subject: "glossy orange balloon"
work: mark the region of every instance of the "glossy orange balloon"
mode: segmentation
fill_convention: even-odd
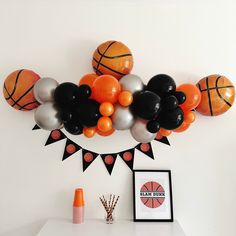
[[[168,136],[173,132],[171,130],[167,130],[162,128],[159,130],[159,133],[163,136]]]
[[[111,116],[113,114],[114,110],[114,106],[109,102],[105,102],[101,104],[99,108],[100,113],[104,116]]]
[[[83,128],[83,133],[87,138],[91,138],[95,135],[96,131],[96,128]]]
[[[112,135],[115,131],[115,130],[113,127],[112,129],[106,132],[102,132],[98,129],[97,128],[97,133],[101,136],[107,136]]]
[[[104,117],[99,118],[97,125],[97,128],[102,132],[107,132],[111,130],[112,128],[112,120],[108,117],[102,116]]]
[[[186,99],[184,103],[179,106],[184,110],[191,110],[197,107],[199,104],[201,100],[201,93],[197,86],[196,86],[192,84],[183,84],[176,88],[177,91],[182,91],[186,95]]]
[[[94,99],[100,103],[107,102],[109,102],[113,104],[117,101],[121,90],[121,87],[117,79],[114,77],[110,75],[101,75],[103,76],[99,76],[95,81],[93,85],[93,89]]]
[[[99,76],[93,73],[91,74],[87,74],[82,77],[79,82],[79,85],[85,84],[89,86],[91,89],[93,86],[93,84],[96,79],[96,78]]]
[[[133,97],[132,93],[131,93],[128,91],[122,91],[119,96],[118,99],[119,102],[121,106],[127,107],[128,106],[132,103],[133,99]]]
[[[185,112],[184,113],[184,122],[189,123],[193,123],[195,121],[196,117],[196,115],[194,111],[187,111]]]
[[[189,128],[190,126],[190,124],[185,122],[184,121],[181,125],[181,126],[174,130],[173,131],[178,133],[183,132]]]

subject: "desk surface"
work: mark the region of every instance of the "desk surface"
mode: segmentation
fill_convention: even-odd
[[[47,222],[36,236],[50,236],[54,235],[61,236],[94,236],[92,235],[101,236],[107,235],[112,236],[142,236],[147,235],[170,236],[185,236],[185,234],[177,221],[173,222],[135,222],[127,220],[116,220],[112,225],[107,224],[102,220],[87,220],[82,224],[76,225],[72,224],[70,220],[48,220]]]

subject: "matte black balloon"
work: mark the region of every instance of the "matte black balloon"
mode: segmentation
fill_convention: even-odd
[[[63,123],[67,123],[72,120],[72,118],[73,116],[71,111],[62,111],[61,113],[60,111],[59,117],[60,115],[60,119],[61,119]]]
[[[78,88],[78,97],[81,99],[85,99],[89,98],[92,92],[90,87],[88,85],[82,84],[84,85],[80,85]]]
[[[78,99],[78,86],[72,83],[67,82],[61,84],[55,89],[54,96],[55,102],[57,106],[60,109],[64,109],[69,107],[67,106],[69,106]]]
[[[184,119],[184,114],[183,110],[179,107],[176,108],[176,109],[168,111],[162,111],[159,117],[158,118],[158,122],[160,122],[160,126],[168,130],[172,130],[177,128],[183,123]]]
[[[139,117],[147,120],[151,120],[153,119],[159,114],[160,110],[160,102],[161,100],[159,96],[152,92],[148,91],[142,91],[142,92],[135,93],[133,102],[131,106],[131,110],[133,113],[135,115]]]
[[[176,97],[172,95],[162,98],[161,102],[161,106],[163,110],[172,110],[178,107],[178,101]]]
[[[174,94],[174,95],[177,99],[179,104],[183,104],[185,102],[186,98],[186,96],[184,92],[180,91],[176,91]]]
[[[151,133],[157,133],[160,129],[160,124],[155,120],[151,120],[153,121],[149,121],[147,124],[147,130]]]
[[[169,76],[165,74],[159,74],[151,78],[147,85],[147,87],[146,89],[155,93],[160,96],[161,96],[172,93],[176,90],[176,86],[175,82],[172,77]]]
[[[66,130],[70,133],[74,135],[79,135],[83,133],[83,128],[81,124],[79,123],[75,123],[71,121],[72,122],[65,123],[64,126]]]
[[[100,104],[94,100],[90,99],[86,100],[84,100],[79,103],[78,104],[76,108],[75,113],[78,118],[83,126],[89,127],[93,127],[97,125],[98,120],[101,116],[99,109]]]

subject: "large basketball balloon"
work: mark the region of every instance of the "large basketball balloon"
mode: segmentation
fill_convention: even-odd
[[[37,107],[38,107],[39,104],[35,98],[33,92],[33,88],[35,83],[40,79],[39,75],[34,72],[30,70],[24,69],[20,70],[17,70],[11,73],[6,79],[4,83],[4,87],[3,90],[4,96],[9,105],[18,110],[27,111],[31,110]]]
[[[200,80],[197,84],[198,87],[201,92],[201,96],[202,96],[200,104],[197,106],[196,110],[202,114],[202,115],[211,116],[215,116],[220,115],[226,112],[233,105],[235,97],[235,90],[234,86],[230,80],[224,76],[218,75],[211,75],[209,76],[204,78]]]
[[[98,46],[93,55],[92,66],[97,75],[101,75],[105,74],[107,75],[111,75],[118,79],[119,79],[127,74],[129,74],[132,69],[133,65],[133,58],[130,49],[125,45],[121,42],[113,41],[107,41]]]

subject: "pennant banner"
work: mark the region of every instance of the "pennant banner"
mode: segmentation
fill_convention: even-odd
[[[106,168],[110,175],[111,175],[114,165],[116,161],[117,155],[117,153],[113,153],[111,154],[100,154],[101,157],[106,167]]]
[[[49,145],[56,142],[66,138],[65,134],[60,130],[55,130],[51,131],[51,132],[45,144],[45,146]]]
[[[63,156],[62,161],[66,160],[67,158],[75,153],[81,149],[81,147],[69,139],[67,137],[67,141],[66,142]]]
[[[137,145],[136,148],[137,149],[146,155],[153,159],[154,159],[154,157],[152,149],[151,143],[141,143]]]
[[[37,124],[32,128],[32,130],[36,130],[41,129]]]
[[[132,171],[133,169],[134,158],[135,152],[135,148],[131,148],[133,149],[129,149],[118,153],[118,154],[122,159],[128,166]]]
[[[170,146],[169,139],[168,141],[167,137],[163,136],[163,137],[159,139],[155,138],[155,141],[157,141]]]
[[[83,172],[88,168],[97,157],[100,154],[90,151],[91,150],[82,149],[83,166]]]

